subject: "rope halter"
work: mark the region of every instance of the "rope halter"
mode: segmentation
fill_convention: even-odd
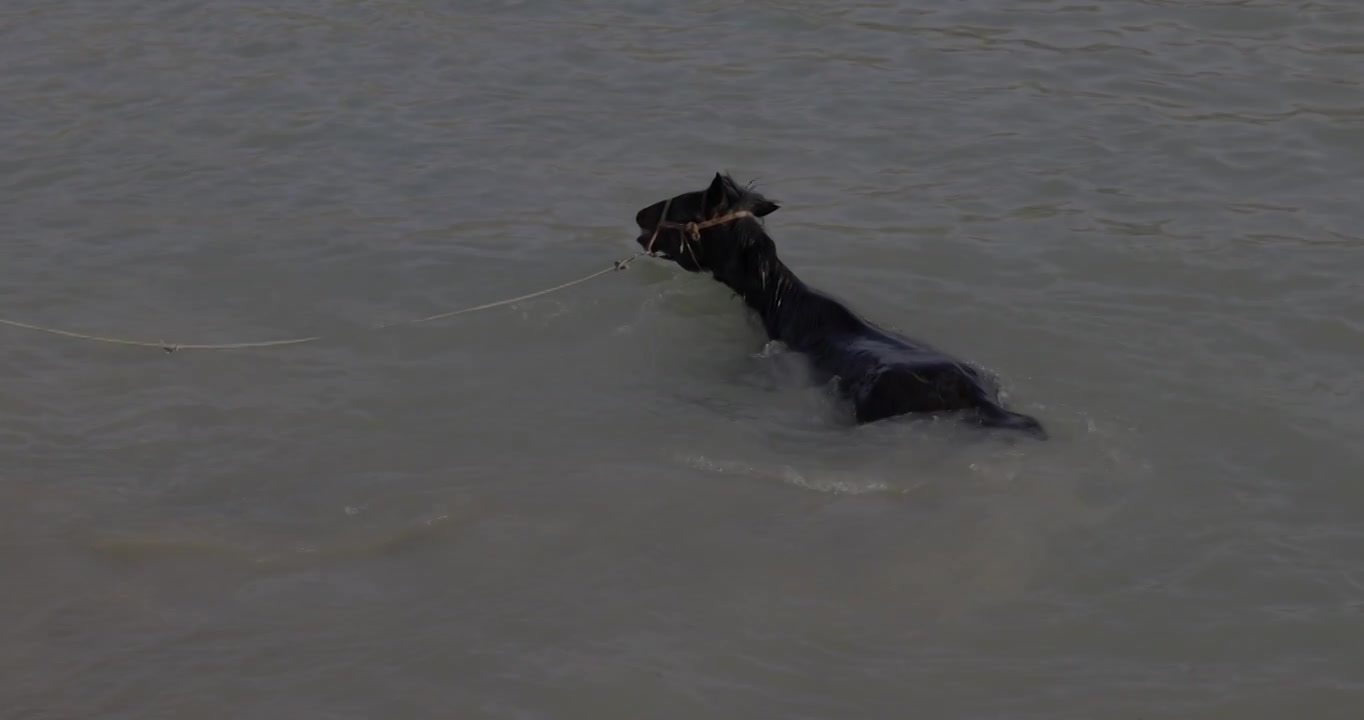
[[[700,263],[695,254],[691,244],[688,240],[699,243],[701,231],[713,227],[731,222],[746,217],[754,217],[752,212],[745,210],[736,211],[701,222],[674,223],[666,220],[672,202],[670,198],[665,204],[658,223],[650,239],[645,251],[649,256],[654,256],[653,247],[661,229],[665,228],[678,230],[683,233],[682,244],[699,269]]]

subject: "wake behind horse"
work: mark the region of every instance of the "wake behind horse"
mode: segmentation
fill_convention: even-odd
[[[635,218],[641,232],[637,242],[650,253],[671,260],[689,272],[710,272],[716,280],[731,288],[759,316],[769,337],[808,357],[821,380],[832,380],[840,396],[852,402],[857,423],[869,423],[901,415],[958,412],[963,419],[981,426],[1019,430],[1044,439],[1047,433],[1036,418],[1005,409],[983,373],[929,346],[886,331],[857,316],[842,303],[806,285],[778,257],[774,243],[760,220],[780,207],[751,188],[741,188],[728,176],[717,173],[708,189],[679,195],[641,209]]]

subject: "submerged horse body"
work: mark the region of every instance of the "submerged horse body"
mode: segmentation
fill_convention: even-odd
[[[669,259],[690,272],[710,272],[716,280],[731,288],[759,317],[769,337],[806,356],[820,377],[834,381],[840,395],[852,403],[858,424],[914,413],[960,412],[965,419],[983,426],[1017,429],[1045,438],[1045,432],[1036,418],[1004,409],[988,379],[979,371],[931,347],[888,332],[859,317],[839,301],[804,284],[778,257],[774,244],[759,219],[778,209],[778,205],[750,188],[739,187],[727,176],[718,173],[707,190],[682,194],[640,210],[635,219],[641,231],[638,241],[649,253]]]

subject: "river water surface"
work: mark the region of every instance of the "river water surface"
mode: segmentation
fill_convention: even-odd
[[[323,334],[323,341],[286,348],[169,354],[0,327],[0,718],[1360,718],[1364,705],[1364,9],[1349,1],[1213,0],[583,3],[399,0],[174,2],[8,0],[0,17],[0,318],[88,333],[179,343],[223,343]],[[1048,443],[1011,442],[943,424],[885,423],[853,430],[720,285],[652,259],[557,294],[447,320],[372,331],[371,326],[519,295],[582,276],[632,252],[638,208],[704,185],[722,168],[784,203],[766,222],[784,258],[803,278],[884,324],[997,372],[1012,404],[1048,424]]]

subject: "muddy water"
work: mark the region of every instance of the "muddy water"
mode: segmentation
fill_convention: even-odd
[[[262,351],[163,354],[0,328],[0,714],[7,718],[293,717],[1352,718],[1364,713],[1364,504],[1363,241],[1364,17],[1351,3],[957,2],[846,3],[244,2],[221,4],[17,0],[0,21],[0,207],[7,245],[0,268],[0,317],[94,333],[209,344],[323,333],[325,342]],[[442,322],[371,332],[370,325],[518,295],[586,274],[629,252],[636,209],[703,184],[724,168],[784,203],[767,223],[788,265],[873,319],[971,359],[999,374],[1012,403],[1048,423],[1049,443],[1008,443],[943,426],[892,423],[853,430],[717,284],[653,260],[552,296]]]

